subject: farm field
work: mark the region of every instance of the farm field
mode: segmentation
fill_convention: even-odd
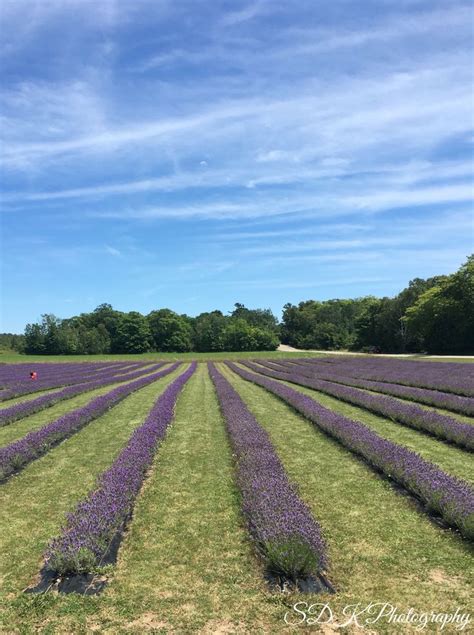
[[[219,361],[224,361],[228,359],[261,358],[265,359],[272,358],[311,357],[321,357],[320,353],[305,352],[296,354],[291,352],[275,350],[277,351],[245,352],[220,352],[198,353],[194,352],[184,353],[172,353],[154,352],[138,354],[120,354],[120,360],[131,363],[147,361],[151,362],[164,361],[191,361],[195,360],[204,361],[212,360]],[[14,352],[5,352],[0,355],[0,362],[7,363],[27,363],[31,362],[44,363],[51,363],[90,362],[92,358],[96,362],[117,362],[118,354],[101,354],[92,356],[88,355],[48,355],[46,359],[44,355],[26,355]]]
[[[241,352],[212,352],[200,353],[196,352],[180,353],[173,353],[155,352],[136,354],[120,354],[119,358],[124,361],[135,362],[147,361],[151,362],[162,361],[224,361],[230,359],[254,359],[259,358],[263,359],[282,358],[330,358],[335,356],[332,352],[297,351],[297,348],[292,351],[285,350],[284,346],[275,351]],[[91,361],[91,355],[48,355],[46,359],[44,355],[27,355],[12,351],[0,351],[0,363],[13,363],[17,364],[34,362],[39,363],[57,363],[86,362]],[[474,363],[474,356],[438,356],[421,355],[415,353],[402,358],[402,360],[419,361],[434,363],[438,362],[469,363]],[[100,354],[92,356],[96,362],[116,362],[118,354]],[[375,357],[378,359],[387,357],[395,359],[399,356],[377,355],[358,353],[357,357],[371,359]],[[338,356],[345,354],[339,351]]]
[[[423,632],[445,632],[470,632],[462,617],[472,612],[474,513],[474,366],[464,363],[364,357],[254,353],[248,354],[132,356],[43,361],[28,358],[0,365],[0,633],[228,633],[359,632],[352,611],[382,603],[357,619],[371,633],[419,632],[420,615],[428,616]],[[303,612],[294,610],[296,602],[328,604],[319,626],[302,621]],[[370,625],[363,620],[377,615],[384,604],[386,613]],[[39,374],[35,381],[28,377],[33,369]],[[411,608],[412,622],[404,621]]]

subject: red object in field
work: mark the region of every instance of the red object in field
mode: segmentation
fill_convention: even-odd
[[[31,371],[33,372],[30,372],[30,379],[32,380],[36,380],[37,378],[37,373],[35,371]]]

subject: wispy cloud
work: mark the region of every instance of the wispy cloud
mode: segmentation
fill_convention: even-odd
[[[27,297],[33,311],[41,314],[38,290],[27,287],[33,256],[45,283],[58,290],[57,298],[68,298],[72,279],[78,296],[103,299],[102,281],[108,274],[106,295],[123,307],[135,297],[178,307],[181,297],[192,298],[195,310],[213,308],[213,282],[222,301],[231,305],[235,295],[279,309],[296,289],[319,296],[334,293],[392,292],[411,277],[453,270],[474,246],[472,235],[472,58],[471,7],[463,0],[372,1],[364,3],[273,2],[269,0],[155,1],[5,0],[2,5],[2,94],[0,98],[2,186],[9,313]],[[313,281],[329,281],[318,290]]]
[[[122,252],[118,249],[109,245],[106,245],[105,248],[106,253],[115,257],[120,257],[122,256]]]
[[[249,4],[242,9],[237,11],[232,11],[224,15],[219,21],[219,25],[225,27],[234,26],[253,19],[266,11],[268,4],[271,0],[252,0]]]
[[[174,118],[164,117],[154,121],[123,121],[117,126],[106,125],[90,134],[59,139],[50,134],[47,139],[30,142],[17,141],[14,134],[4,150],[4,162],[14,167],[26,163],[56,160],[64,161],[95,154],[105,155],[131,148],[136,152],[140,143],[140,152],[155,152],[157,142],[161,148],[172,146],[175,152],[183,158],[194,154],[201,148],[215,156],[223,153],[225,147],[237,147],[242,131],[251,137],[250,155],[240,150],[240,158],[245,164],[256,163],[255,158],[274,154],[275,159],[308,153],[308,160],[327,159],[335,156],[346,160],[370,149],[378,154],[387,147],[409,150],[428,140],[432,144],[440,141],[447,136],[464,132],[470,125],[470,86],[465,82],[454,85],[455,78],[468,77],[471,67],[467,60],[463,66],[456,60],[447,66],[413,69],[408,73],[382,77],[384,89],[380,91],[381,77],[346,79],[327,86],[324,93],[313,92],[311,84],[299,87],[297,97],[282,99],[263,95],[255,99],[228,100],[215,107],[201,108]],[[280,149],[264,149],[266,133],[279,131]],[[15,129],[15,116],[8,117],[9,129]],[[273,182],[255,179],[250,184]],[[33,105],[34,117],[37,105]]]
[[[370,229],[370,225],[366,224],[350,224],[332,223],[326,225],[319,223],[306,226],[302,228],[289,228],[282,230],[250,231],[230,231],[227,233],[219,233],[216,237],[221,240],[231,241],[256,240],[265,240],[282,237],[307,236],[312,234],[339,233],[350,233],[365,232]]]

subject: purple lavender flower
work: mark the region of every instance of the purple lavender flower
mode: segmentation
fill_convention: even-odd
[[[101,364],[88,362],[82,363],[70,363],[10,364],[7,369],[2,369],[0,384],[2,388],[0,395],[0,401],[48,389],[95,380],[104,373],[109,373],[114,371],[119,374],[135,368],[143,367],[147,363],[141,362],[132,364],[126,363],[117,363]],[[38,380],[32,382],[29,376],[30,371],[34,369],[38,372]]]
[[[291,579],[317,573],[327,565],[326,549],[320,528],[290,482],[267,434],[249,411],[238,394],[211,362],[207,364],[218,398],[236,460],[237,481],[242,497],[242,508],[247,520],[250,533],[271,570],[285,575]]]
[[[3,480],[32,461],[48,452],[53,446],[74,434],[85,425],[98,417],[121,401],[133,392],[174,371],[181,363],[175,363],[169,368],[118,387],[105,394],[93,399],[87,404],[62,416],[56,420],[37,430],[31,432],[22,438],[0,449],[0,480]]]
[[[455,444],[463,449],[474,450],[474,425],[463,423],[453,418],[416,405],[403,402],[388,396],[372,394],[356,388],[308,376],[307,372],[301,370],[294,365],[280,366],[280,372],[271,364],[263,362],[258,364],[243,361],[242,364],[262,374],[314,389],[337,398],[341,400],[364,408],[370,411],[423,432],[431,434],[442,440]]]
[[[66,387],[59,391],[41,396],[37,398],[15,404],[12,406],[0,409],[0,426],[4,426],[49,407],[50,407],[61,401],[98,388],[114,383],[129,381],[153,372],[164,366],[164,361],[149,367],[124,374],[122,370],[118,375],[116,368],[110,373],[101,373],[99,378]]]
[[[318,426],[322,430],[337,440],[344,446],[365,459],[370,465],[401,485],[424,503],[428,509],[436,512],[449,524],[457,528],[469,540],[474,540],[474,491],[468,483],[446,473],[438,467],[407,448],[383,438],[360,422],[353,421],[324,407],[308,396],[272,379],[246,371],[231,362],[225,362],[233,371],[246,380],[259,385],[279,397]]]
[[[434,362],[425,362],[392,358],[381,358],[349,356],[333,356],[333,357],[309,359],[299,359],[298,362],[321,368],[323,363],[329,369],[351,376],[378,381],[438,390],[474,398],[474,369],[472,364],[466,363]]]
[[[46,554],[48,568],[61,574],[70,573],[85,573],[100,565],[109,548],[112,541],[123,528],[130,515],[148,469],[152,462],[158,444],[164,437],[173,417],[174,407],[180,391],[196,369],[196,361],[189,368],[172,382],[159,397],[144,423],[134,431],[127,445],[115,460],[110,468],[99,477],[97,488],[79,503],[75,511],[67,516],[67,521],[60,536],[51,542]]]
[[[257,362],[272,369],[281,371],[282,367],[287,370],[291,369],[316,378],[323,379],[372,391],[391,395],[443,409],[450,410],[468,416],[474,415],[474,398],[454,394],[426,388],[420,388],[382,381],[375,381],[346,375],[347,370],[343,367],[339,370],[324,364],[308,364],[301,360],[280,360],[270,361],[260,360]]]

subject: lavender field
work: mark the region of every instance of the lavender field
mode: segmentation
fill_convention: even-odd
[[[473,579],[472,544],[474,537],[474,365],[369,357],[289,355],[281,358],[228,359],[210,362],[154,360],[103,362],[0,364],[0,554],[1,632],[292,632],[300,614],[294,612],[295,602],[326,603],[340,616],[348,605],[383,601],[406,610],[450,612],[467,609]],[[399,632],[386,620],[375,632]],[[444,632],[454,631],[455,624],[445,624]]]

